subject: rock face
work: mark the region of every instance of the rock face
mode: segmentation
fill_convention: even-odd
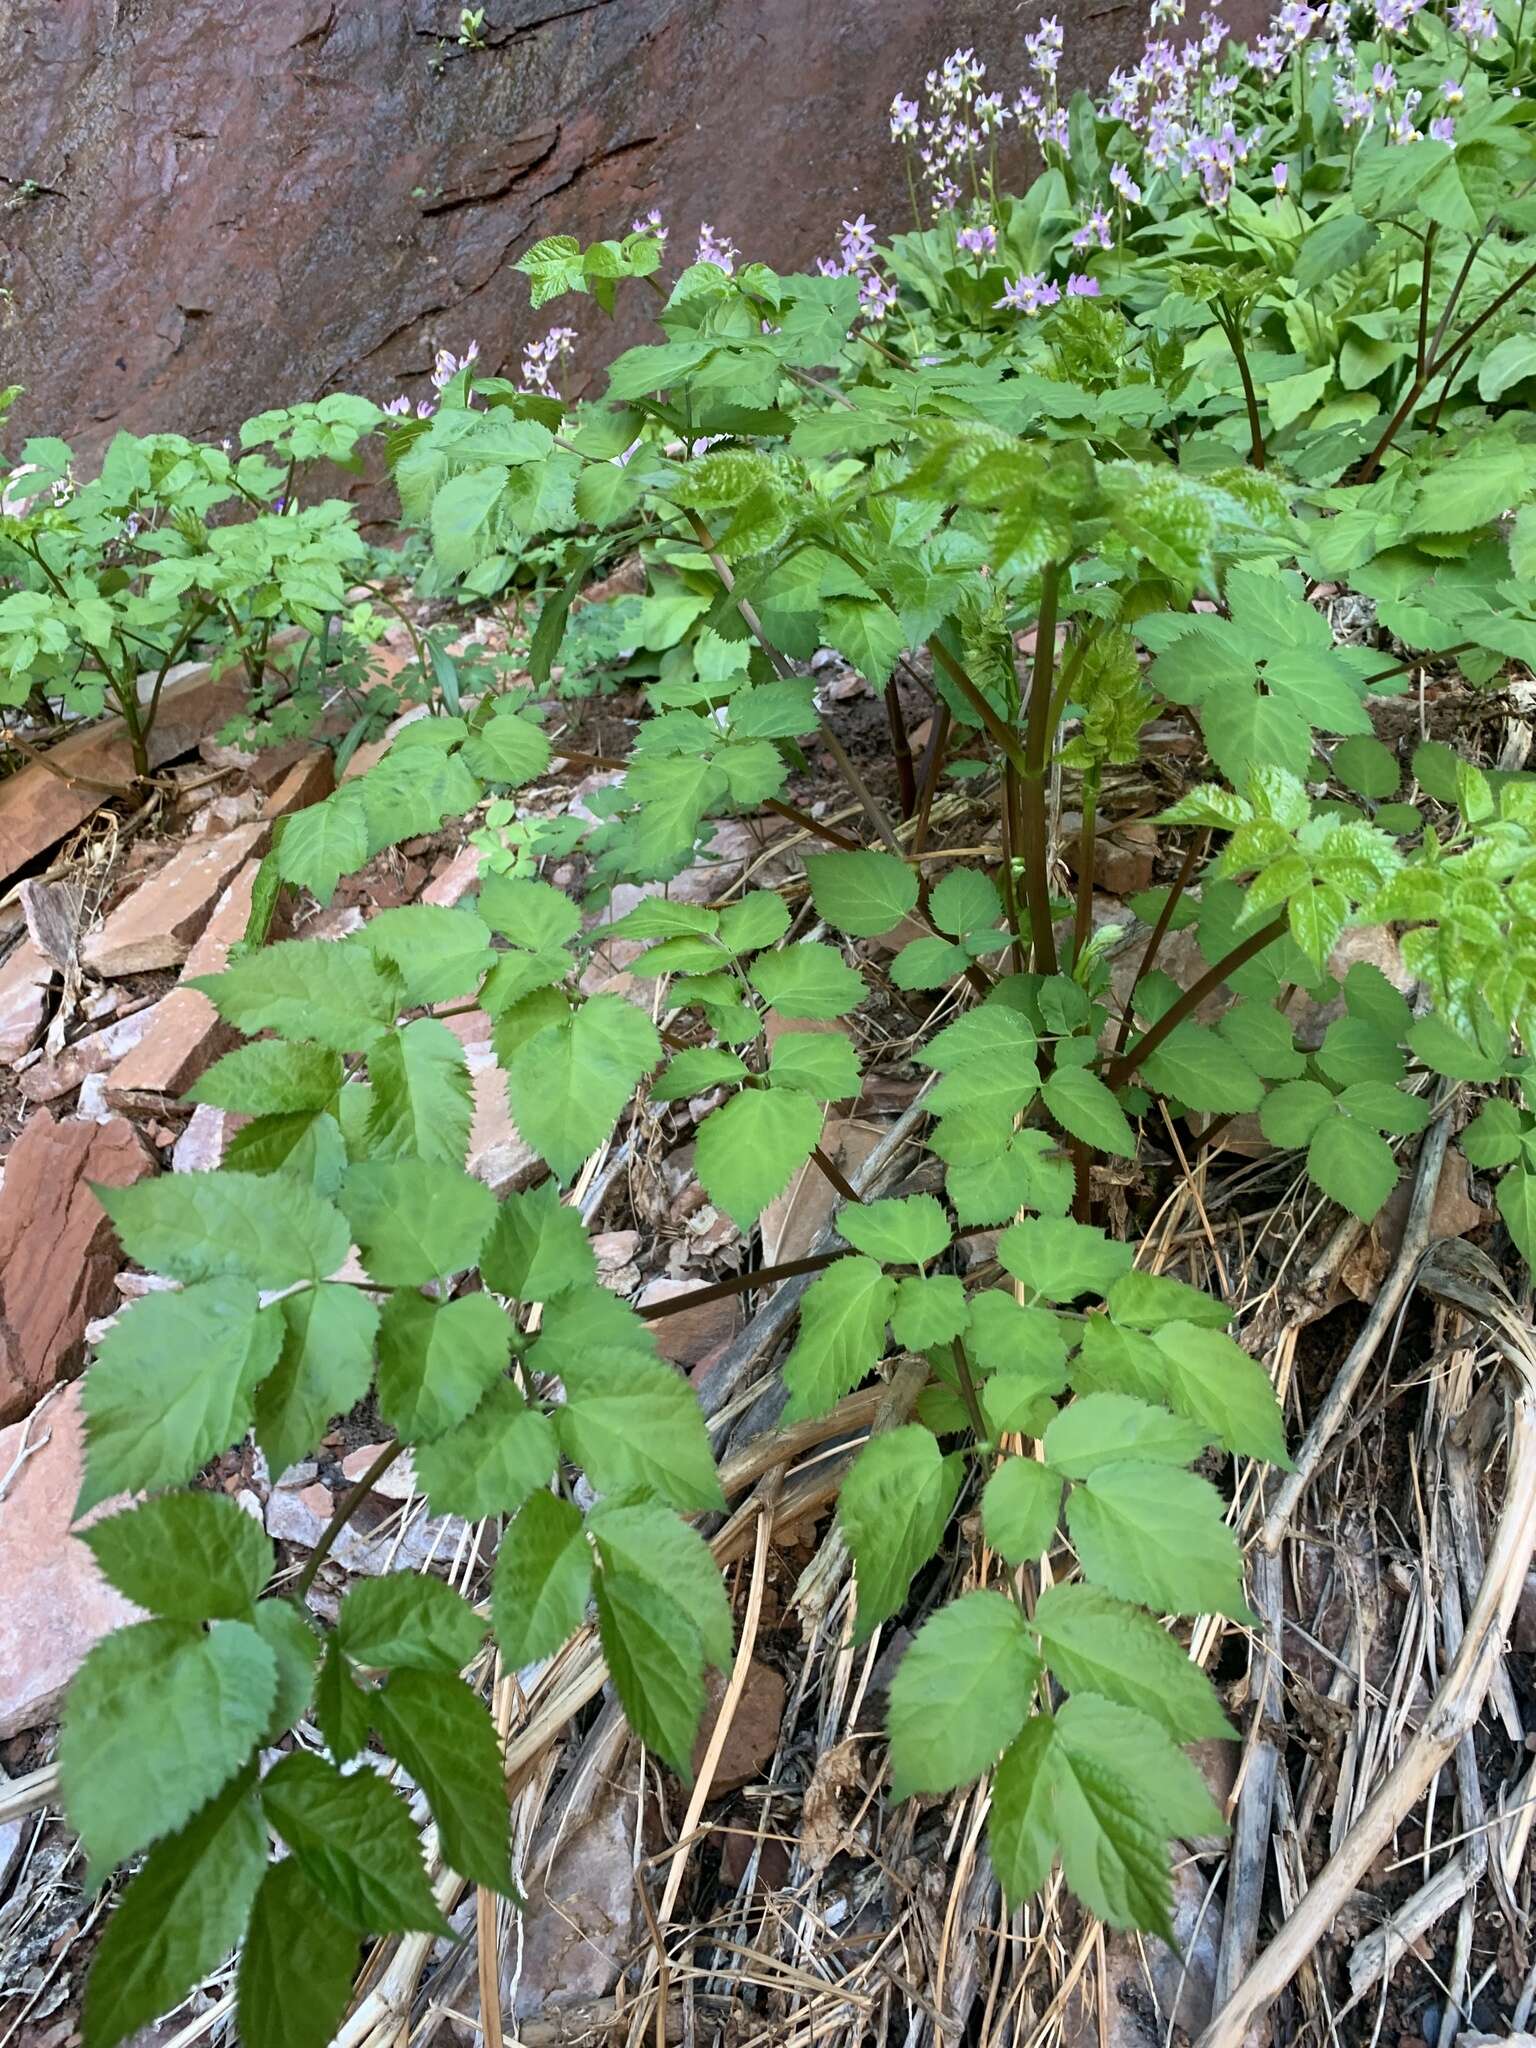
[[[479,339],[487,370],[516,366],[523,341],[575,316],[585,375],[645,326],[644,293],[622,301],[616,332],[588,299],[533,314],[512,261],[539,236],[564,231],[585,240],[626,231],[634,214],[659,206],[681,252],[706,219],[752,256],[790,267],[834,247],[840,217],[864,212],[888,232],[907,223],[903,162],[887,136],[887,107],[956,45],[974,45],[1007,97],[1027,79],[1023,40],[1041,9],[1002,10],[984,0],[915,0],[902,8],[834,0],[490,0],[482,51],[457,47],[458,0],[13,0],[0,93],[0,182],[11,199],[0,242],[8,375],[27,386],[7,434],[61,433],[92,458],[120,427],[221,435],[256,410],[334,388],[422,395],[435,347]],[[1143,10],[1066,8],[1065,85],[1095,82],[1140,50]],[[1239,35],[1258,26],[1262,6],[1248,0],[1228,11]]]
[[[83,1362],[85,1325],[117,1303],[113,1280],[121,1262],[115,1235],[88,1183],[126,1187],[152,1170],[152,1159],[131,1126],[122,1119],[57,1123],[45,1108],[34,1113],[9,1153],[0,1198],[0,1423],[24,1416],[54,1383],[76,1376]]]

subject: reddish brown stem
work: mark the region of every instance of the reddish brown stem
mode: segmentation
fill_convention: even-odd
[[[904,714],[893,674],[885,684],[884,699],[900,795],[903,818],[913,817],[917,807],[917,786]]]
[[[1168,892],[1128,992],[1115,1047],[1115,1055],[1123,1054],[1132,1026],[1134,996],[1141,980],[1154,966],[1177,906],[1209,841],[1208,831],[1188,848],[1179,874]]]
[[[1208,996],[1221,986],[1227,976],[1287,933],[1287,916],[1282,912],[1226,955],[1179,997],[1134,1045],[1114,1059],[1103,1077],[1112,1090],[1124,1084],[1142,1061],[1151,1056],[1181,1023],[1187,1020]]]

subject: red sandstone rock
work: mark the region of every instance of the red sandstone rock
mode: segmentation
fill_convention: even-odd
[[[227,884],[243,863],[263,849],[271,831],[266,823],[252,823],[213,839],[188,839],[169,860],[114,909],[99,932],[92,935],[81,948],[84,963],[102,976],[116,977],[182,965],[205,928]]]
[[[0,965],[0,1067],[10,1067],[28,1052],[40,1036],[46,1016],[48,991],[55,971],[28,935],[22,937]]]
[[[327,797],[334,787],[333,757],[327,748],[308,748],[272,786],[265,802],[264,815],[269,819],[276,819],[309,807]]]
[[[130,1125],[122,1120],[57,1123],[46,1109],[32,1115],[7,1157],[0,1197],[0,1423],[23,1417],[55,1382],[74,1377],[83,1365],[85,1324],[116,1306],[114,1276],[122,1262],[112,1228],[87,1182],[126,1187],[152,1171],[151,1157]]]

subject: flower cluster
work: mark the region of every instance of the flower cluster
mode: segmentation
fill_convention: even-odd
[[[479,343],[472,339],[461,357],[444,347],[436,351],[430,377],[434,393],[440,395],[455,376],[469,369],[479,360]],[[401,393],[381,407],[386,415],[398,417],[411,416],[413,409],[409,396]],[[438,396],[416,402],[414,415],[422,420],[432,417],[437,410]]]
[[[727,236],[719,235],[710,223],[701,223],[698,234],[695,263],[713,263],[728,276],[732,276],[741,252]]]
[[[568,326],[554,326],[542,338],[525,343],[522,352],[522,390],[556,397],[560,394],[553,381],[552,373],[556,365],[569,357],[577,339],[577,330]]]
[[[1062,288],[1040,274],[1027,274],[1010,281],[1005,287],[1002,297],[996,303],[997,308],[1020,312],[1031,318],[1037,317],[1040,312],[1058,304],[1063,296]],[[1098,280],[1084,274],[1072,273],[1067,280],[1065,292],[1068,297],[1097,297],[1101,294]]]
[[[653,207],[649,209],[645,215],[636,217],[631,223],[631,233],[648,236],[665,246],[670,231],[663,222],[659,209]]]
[[[818,274],[828,277],[850,276],[858,279],[860,291],[860,311],[867,320],[879,323],[897,302],[899,295],[897,288],[880,274],[876,266],[876,226],[861,211],[853,220],[843,220],[837,258],[818,258]]]

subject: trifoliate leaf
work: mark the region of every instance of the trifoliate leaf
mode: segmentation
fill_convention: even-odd
[[[349,1168],[339,1199],[370,1279],[388,1286],[409,1287],[474,1266],[495,1216],[497,1202],[489,1189],[456,1166],[440,1162],[367,1159]]]
[[[1134,1247],[1110,1240],[1103,1230],[1064,1218],[1032,1217],[1015,1224],[998,1239],[998,1257],[1003,1266],[1033,1292],[1047,1300],[1068,1302],[1085,1293],[1103,1294],[1133,1263]]]
[[[283,1758],[261,1783],[261,1807],[299,1866],[333,1912],[360,1932],[447,1932],[447,1924],[433,1896],[422,1858],[420,1840],[404,1801],[378,1775],[367,1769],[344,1776],[335,1765],[305,1751],[295,1751]]]
[[[783,1418],[788,1423],[827,1411],[869,1373],[884,1354],[886,1329],[896,1298],[896,1285],[871,1258],[841,1258],[811,1282],[802,1302],[799,1335],[782,1372],[791,1397]]]
[[[972,1780],[992,1764],[1018,1733],[1028,1714],[1032,1689],[1040,1668],[1018,1607],[1001,1593],[985,1590],[969,1593],[939,1610],[921,1627],[891,1681],[887,1722],[891,1743],[892,1797],[900,1801],[915,1791],[943,1793]]]
[[[1136,1709],[1158,1721],[1177,1742],[1227,1736],[1232,1732],[1211,1683],[1177,1643],[1144,1609],[1121,1602],[1099,1588],[1077,1583],[1052,1586],[1039,1596],[1033,1617],[1048,1667],[1069,1691],[1094,1693]]]
[[[741,1229],[749,1230],[767,1204],[783,1191],[822,1136],[823,1113],[815,1099],[794,1089],[745,1089],[709,1114],[698,1127],[695,1169],[712,1202],[731,1216]]]
[[[492,1623],[504,1660],[516,1670],[552,1655],[581,1624],[589,1597],[593,1559],[580,1512],[571,1503],[546,1492],[535,1492],[505,1530],[497,1555],[492,1590]]]

